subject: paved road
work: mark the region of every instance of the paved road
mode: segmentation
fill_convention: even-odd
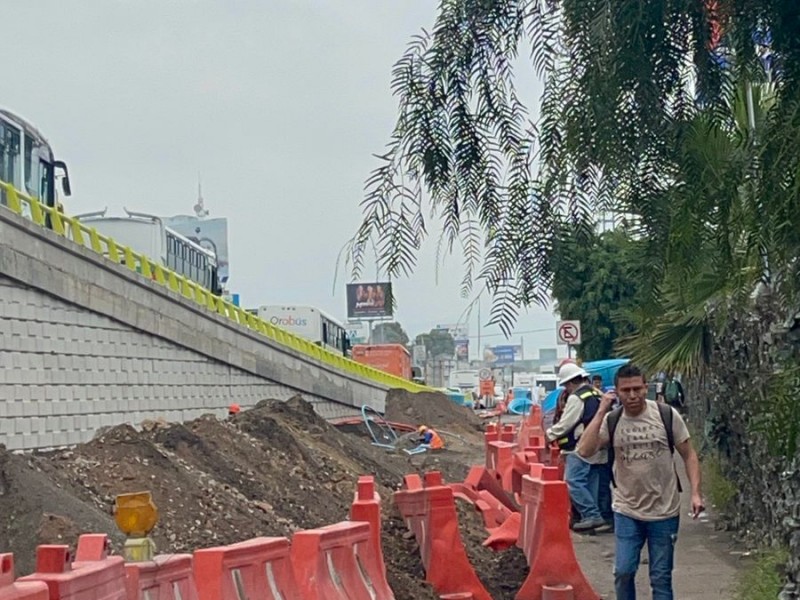
[[[676,549],[676,567],[674,575],[675,598],[679,600],[730,600],[739,565],[736,558],[730,554],[731,549],[726,533],[715,531],[712,520],[692,520],[689,514],[691,505],[689,495],[684,492],[679,537]],[[614,534],[601,534],[592,536],[572,534],[579,561],[585,573],[604,600],[614,600],[613,584]],[[637,588],[640,600],[651,599],[646,564],[642,564],[637,575]],[[682,481],[688,481],[682,473]]]

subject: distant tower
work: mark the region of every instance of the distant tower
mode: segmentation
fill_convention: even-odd
[[[194,206],[194,210],[197,218],[201,219],[209,215],[209,211],[204,208],[204,200],[202,196],[202,186],[199,174],[198,176],[198,197],[197,202]]]

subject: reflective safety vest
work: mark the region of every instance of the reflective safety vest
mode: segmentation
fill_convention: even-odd
[[[431,438],[429,442],[427,442],[431,449],[439,449],[444,448],[444,443],[440,435],[436,431],[432,429],[428,429],[426,433],[430,434]]]
[[[576,431],[580,425],[585,429],[597,413],[602,395],[600,392],[588,384],[584,384],[573,392],[583,403],[583,411],[580,420],[563,436],[556,440],[559,449],[566,451],[571,451],[575,450],[579,436],[576,436]]]

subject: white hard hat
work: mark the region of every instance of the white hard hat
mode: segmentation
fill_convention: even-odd
[[[589,375],[586,371],[576,364],[572,363],[567,363],[560,367],[558,374],[558,385],[562,386],[566,383],[579,377],[584,378],[589,377]]]

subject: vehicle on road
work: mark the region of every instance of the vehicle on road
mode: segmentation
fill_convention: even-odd
[[[126,216],[107,216],[105,210],[75,216],[82,223],[95,229],[101,234],[110,237],[118,244],[124,245],[158,263],[162,266],[193,281],[216,295],[220,295],[222,290],[217,267],[217,259],[214,253],[164,225],[161,218],[153,215],[125,210]]]
[[[321,310],[311,306],[263,305],[254,311],[257,316],[275,326],[294,334],[307,339],[340,355],[346,355],[350,348],[345,326],[342,322]]]
[[[413,378],[410,352],[403,344],[357,344],[352,347],[352,360],[369,365],[380,370],[408,380]]]
[[[29,122],[8,110],[0,108],[0,181],[10,184],[15,188],[50,207],[57,208],[59,200],[56,188],[57,174],[61,174],[61,183],[64,196],[72,195],[67,166],[64,162],[56,159],[52,148],[43,135]],[[4,190],[0,188],[0,204],[7,205],[8,201]],[[50,219],[46,218],[46,226],[51,227]]]

